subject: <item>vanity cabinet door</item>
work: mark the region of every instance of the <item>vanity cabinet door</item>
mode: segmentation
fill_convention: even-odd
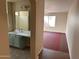
[[[16,40],[15,38],[14,46],[18,48],[25,48],[26,44],[26,39],[24,37],[16,35]]]
[[[19,43],[20,45],[20,36],[17,36],[16,34],[14,42],[14,47],[20,48],[18,47],[20,47]]]
[[[15,38],[15,34],[9,34],[9,45],[13,46],[14,44]]]
[[[26,43],[29,41],[25,41],[28,39],[25,37],[13,34],[9,34],[9,44],[14,47],[21,48],[25,48],[26,47]]]
[[[20,46],[21,48],[25,48],[26,46],[26,37],[23,37],[22,35],[20,42]]]

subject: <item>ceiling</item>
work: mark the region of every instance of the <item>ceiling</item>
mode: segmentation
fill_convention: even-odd
[[[53,12],[67,12],[69,9],[71,5],[72,2],[72,0],[45,0],[45,13],[53,13]],[[7,1],[11,1],[11,2],[20,1],[20,0],[7,0]],[[25,0],[24,0],[25,1]],[[27,1],[27,0],[26,1]]]
[[[45,13],[49,13],[58,12],[67,12],[69,9],[72,3],[72,0],[45,0]]]

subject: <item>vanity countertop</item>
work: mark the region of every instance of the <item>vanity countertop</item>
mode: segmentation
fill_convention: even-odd
[[[13,34],[21,36],[30,37],[31,35],[30,31],[27,31],[23,32],[10,32],[7,34]]]

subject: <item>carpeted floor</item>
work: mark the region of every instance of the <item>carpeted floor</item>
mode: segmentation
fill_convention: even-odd
[[[55,32],[51,32],[45,31],[43,35],[43,44],[44,48],[55,50],[57,51],[68,52],[68,46],[67,42],[66,35],[65,33]]]
[[[67,53],[62,52],[53,50],[45,49],[43,49],[43,51],[41,55],[40,54],[40,59],[70,59],[69,56],[69,54]]]
[[[30,49],[29,48],[25,49],[24,50],[11,47],[10,48],[11,58],[9,59],[30,59]]]

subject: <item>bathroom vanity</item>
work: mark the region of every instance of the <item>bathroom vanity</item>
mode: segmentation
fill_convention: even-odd
[[[9,34],[9,42],[10,46],[16,47],[19,48],[23,48],[31,46],[30,45],[30,38],[31,34],[30,36],[30,31],[26,31],[28,32],[11,32],[7,33]]]

